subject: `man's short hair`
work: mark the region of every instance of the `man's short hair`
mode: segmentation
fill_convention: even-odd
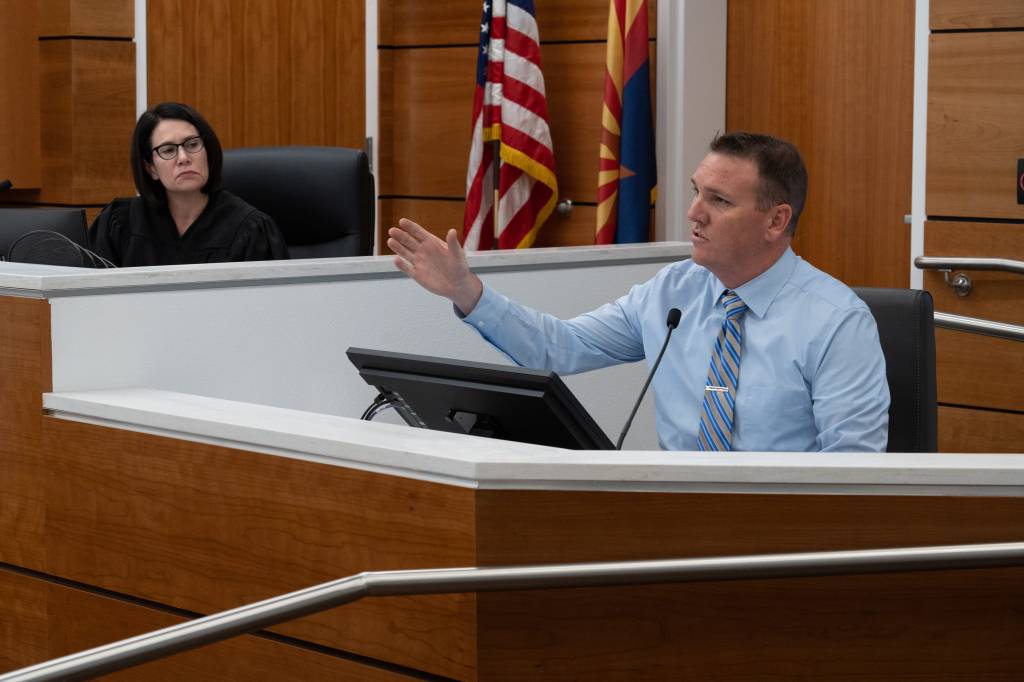
[[[792,206],[792,215],[788,228],[789,234],[793,235],[805,203],[808,184],[807,171],[798,149],[790,142],[766,135],[744,132],[732,132],[718,135],[710,143],[710,152],[752,160],[757,165],[760,181],[757,200],[758,209],[765,210],[782,203]]]
[[[167,202],[166,190],[158,179],[151,178],[145,165],[153,162],[152,158],[153,150],[151,138],[154,129],[161,120],[173,119],[186,121],[194,126],[202,140],[207,155],[208,171],[208,179],[201,191],[209,195],[220,189],[223,158],[222,148],[218,138],[210,125],[200,113],[188,105],[175,102],[163,102],[141,114],[133,133],[130,157],[135,184],[140,195],[149,203],[156,206],[164,206]]]

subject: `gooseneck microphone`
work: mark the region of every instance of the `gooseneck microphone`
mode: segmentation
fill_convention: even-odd
[[[622,444],[638,409],[653,378],[653,377],[659,366],[673,331],[678,325],[682,314],[678,308],[672,308],[668,313],[666,324],[667,324],[668,332],[656,360],[653,365],[639,396],[624,426],[616,444],[616,449],[621,450]]]

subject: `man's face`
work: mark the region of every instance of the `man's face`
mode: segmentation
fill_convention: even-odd
[[[694,195],[687,217],[692,223],[692,259],[712,272],[728,287],[733,288],[755,277],[772,265],[780,254],[778,220],[785,216],[776,216],[779,206],[764,210],[757,208],[757,196],[759,185],[759,175],[755,161],[711,152],[703,159],[692,177]]]

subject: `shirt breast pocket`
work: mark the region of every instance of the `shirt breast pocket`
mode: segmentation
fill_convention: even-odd
[[[741,407],[748,406],[759,407],[766,412],[800,412],[805,411],[809,412],[811,405],[809,392],[803,388],[782,388],[771,386],[741,386],[738,392],[738,403]]]
[[[741,442],[737,444],[744,449],[772,449],[801,450],[814,443],[815,431],[810,394],[805,388],[786,388],[762,386],[741,386],[737,397],[736,434]]]

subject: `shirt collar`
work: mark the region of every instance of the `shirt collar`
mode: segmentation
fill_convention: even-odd
[[[762,318],[785,284],[790,278],[797,264],[798,258],[791,248],[787,248],[780,258],[767,270],[753,279],[732,290],[741,298],[755,316]],[[718,278],[713,276],[715,285],[714,293],[716,303],[727,288]]]

